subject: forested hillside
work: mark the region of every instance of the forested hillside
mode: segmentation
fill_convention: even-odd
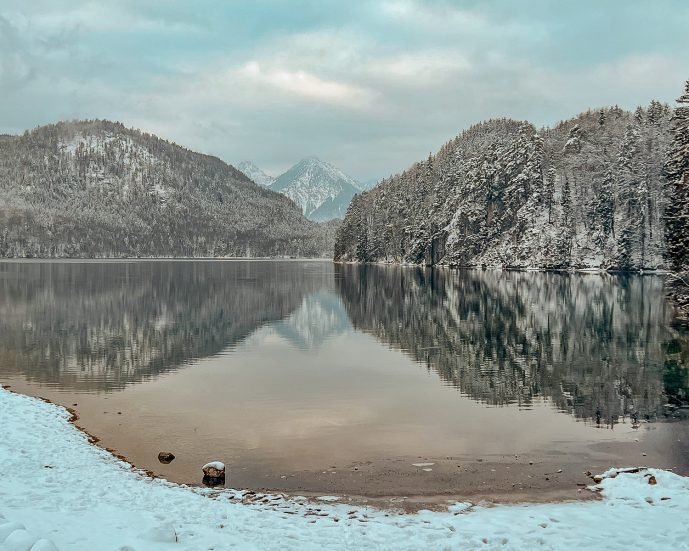
[[[335,226],[319,225],[305,219],[296,205],[286,197],[256,185],[238,170],[214,157],[196,153],[151,135],[109,121],[81,121],[44,126],[17,136],[0,136],[0,257],[245,256],[327,256],[331,255]]]
[[[505,119],[493,120],[475,125],[445,145],[436,154],[354,198],[339,231],[335,247],[335,260],[369,262],[373,261],[547,269],[592,268],[634,270],[666,267],[663,217],[668,197],[664,166],[671,138],[670,125],[673,109],[654,100],[648,107],[629,112],[616,107],[590,111],[550,128],[537,129],[529,123]]]

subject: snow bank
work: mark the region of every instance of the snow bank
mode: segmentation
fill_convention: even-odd
[[[605,499],[598,501],[552,504],[478,507],[467,504],[453,505],[448,512],[421,511],[414,516],[321,501],[316,503],[276,496],[186,487],[147,477],[103,450],[89,444],[85,436],[70,424],[65,409],[0,389],[0,528],[0,549],[83,551],[146,550],[298,549],[302,550],[339,549],[589,549],[624,550],[652,547],[656,549],[689,549],[686,521],[689,516],[689,479],[655,469],[603,478],[599,487]],[[647,482],[652,474],[657,484]]]

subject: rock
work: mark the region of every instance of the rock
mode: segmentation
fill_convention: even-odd
[[[593,477],[593,481],[598,484],[602,482],[603,481],[603,477],[600,475],[594,475]]]
[[[171,463],[175,458],[175,455],[169,452],[160,452],[158,455],[158,459],[160,463],[167,464]]]
[[[652,485],[656,485],[657,483],[656,477],[653,475],[652,475],[648,477],[648,484]]]
[[[217,461],[213,461],[208,463],[202,467],[204,475],[211,477],[219,477],[225,475],[225,465],[221,462]]]
[[[204,474],[202,481],[204,485],[212,487],[222,485],[225,483],[225,466],[222,462],[214,461],[203,466],[202,470]]]

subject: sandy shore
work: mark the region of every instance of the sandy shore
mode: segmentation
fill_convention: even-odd
[[[319,464],[317,457],[302,458],[309,468],[295,469],[268,461],[235,462],[224,457],[207,457],[223,460],[228,468],[226,483],[233,488],[263,492],[274,492],[305,496],[336,495],[349,502],[396,508],[408,511],[445,508],[449,500],[491,503],[535,503],[593,499],[595,495],[583,489],[592,482],[587,473],[599,473],[616,466],[640,466],[651,465],[689,476],[689,458],[685,451],[689,436],[689,422],[642,423],[636,430],[627,425],[617,426],[617,439],[587,444],[562,442],[554,449],[544,449],[526,454],[471,456],[364,457],[356,461]],[[87,397],[22,383],[12,380],[11,390],[38,397],[66,407],[73,413],[71,422],[90,435],[94,443],[152,475],[174,482],[194,486],[201,486],[201,464],[174,448],[176,459],[168,465],[157,460],[159,449],[140,436],[141,432],[124,411],[101,411],[102,402],[88,403]]]

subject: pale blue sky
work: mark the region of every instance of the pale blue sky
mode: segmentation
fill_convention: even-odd
[[[689,76],[689,3],[685,0],[480,0],[279,1],[161,0],[102,2],[77,0],[0,0],[0,132],[14,132],[62,119],[105,118],[119,120],[231,162],[249,158],[274,175],[304,156],[317,155],[361,179],[390,175],[421,159],[471,124],[490,117],[507,116],[547,126],[591,107],[618,104],[629,109],[654,99],[672,102]]]

